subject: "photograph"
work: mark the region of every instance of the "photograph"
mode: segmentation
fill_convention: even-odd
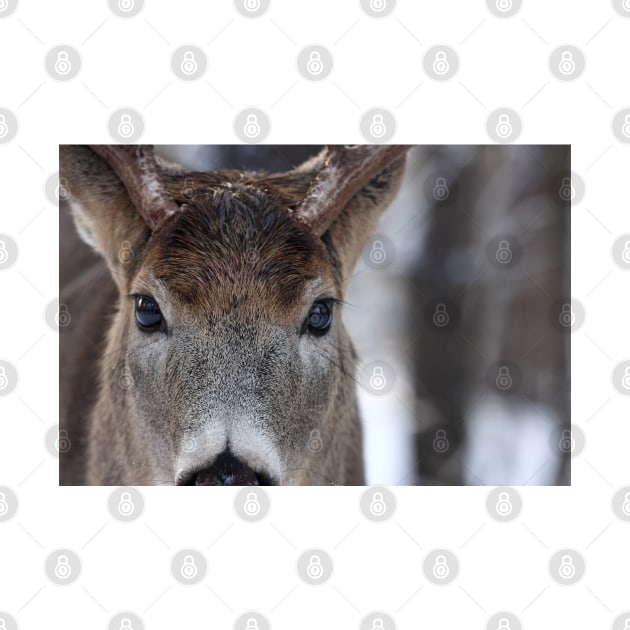
[[[571,155],[569,146],[231,145],[60,145],[60,394],[60,485],[570,485],[570,333],[580,315],[570,298],[570,247]]]

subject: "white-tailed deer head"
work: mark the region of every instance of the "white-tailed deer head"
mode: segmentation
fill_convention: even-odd
[[[68,291],[76,293],[72,309],[90,311],[60,343],[79,348],[96,327],[107,327],[104,346],[98,353],[65,353],[100,363],[98,394],[83,418],[61,416],[61,426],[72,433],[81,422],[86,427],[84,439],[77,439],[73,473],[62,471],[62,483],[120,484],[171,483],[193,485],[363,483],[362,447],[354,381],[355,355],[340,315],[345,284],[380,214],[394,196],[400,183],[407,146],[332,146],[298,168],[279,175],[236,171],[191,172],[154,158],[151,146],[61,146],[61,174],[69,184],[70,204],[79,234],[104,257],[115,284],[115,292],[80,283],[80,273]],[[62,396],[89,398],[82,385],[70,383]]]

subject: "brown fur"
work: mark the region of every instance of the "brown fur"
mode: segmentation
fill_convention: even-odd
[[[61,424],[74,446],[60,458],[62,484],[111,484],[174,483],[181,467],[206,465],[221,434],[252,468],[269,473],[276,484],[363,483],[361,436],[354,382],[354,352],[337,307],[330,333],[319,339],[299,333],[312,302],[325,296],[343,300],[344,285],[381,212],[396,192],[402,173],[402,160],[378,176],[352,200],[322,238],[315,237],[291,216],[291,210],[305,193],[322,157],[317,158],[288,173],[272,176],[231,171],[212,173],[183,172],[179,167],[163,164],[165,184],[182,210],[151,233],[130,202],[125,189],[113,172],[86,147],[61,147],[61,173],[69,183],[75,221],[84,238],[104,257],[116,287],[104,275],[93,257],[85,267],[85,254],[70,235],[63,236],[61,302],[68,305],[74,322],[61,337]],[[169,327],[167,335],[142,333],[136,329],[131,293],[151,294],[158,302]],[[306,446],[315,431],[320,437],[324,448],[311,452]],[[182,445],[193,435],[197,445],[192,456],[186,455]]]

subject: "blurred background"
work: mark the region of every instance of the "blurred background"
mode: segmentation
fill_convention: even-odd
[[[570,299],[570,208],[573,191],[570,176],[570,147],[566,146],[418,146],[409,152],[403,186],[368,243],[348,285],[343,317],[359,354],[358,391],[363,422],[367,483],[372,485],[570,485],[571,422],[570,417],[570,335],[577,316]],[[290,169],[321,150],[319,146],[244,146],[157,146],[162,156],[194,169],[234,168],[280,172]]]

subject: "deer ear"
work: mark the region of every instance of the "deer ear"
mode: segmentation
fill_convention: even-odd
[[[69,204],[73,214],[75,224],[82,239],[104,257],[116,282],[120,285],[128,275],[129,265],[150,236],[149,228],[132,203],[123,184],[111,168],[87,146],[71,145],[60,145],[60,177],[67,189]]]
[[[334,156],[329,155],[329,149],[324,149],[321,153],[289,172],[270,176],[264,181],[291,207],[296,208],[297,217],[315,233],[331,243],[342,266],[344,276],[350,275],[365,244],[372,234],[380,216],[397,193],[403,176],[407,147],[355,145],[355,148],[333,147]],[[351,188],[355,179],[377,164],[382,159],[387,165],[375,174],[365,185],[344,202],[340,202],[346,189]]]
[[[351,199],[332,223],[323,238],[329,238],[340,261],[344,277],[350,277],[364,246],[376,228],[381,215],[395,197],[400,187],[404,171],[405,158],[402,157],[382,171],[357,193]]]

